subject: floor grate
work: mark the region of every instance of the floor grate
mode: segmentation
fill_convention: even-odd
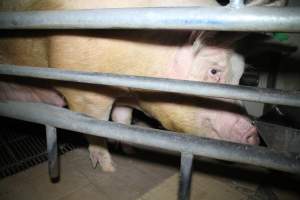
[[[0,128],[0,179],[5,177],[10,176],[47,160],[46,143],[46,138],[45,127],[41,125],[20,121],[1,117],[0,119],[3,125]],[[58,130],[59,153],[63,154],[74,149],[82,146],[86,146],[85,140],[82,135],[67,131],[63,130]]]

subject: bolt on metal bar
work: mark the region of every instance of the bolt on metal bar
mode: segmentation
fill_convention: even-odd
[[[267,7],[243,7],[239,9],[234,9],[219,6],[221,7],[198,7],[164,8],[111,8],[92,10],[75,10],[53,11],[38,11],[16,12],[0,12],[0,29],[189,29],[235,31],[269,31],[296,32],[300,32],[300,8],[294,7],[285,7],[281,8]],[[236,6],[240,4],[238,0],[232,0],[232,5]]]
[[[294,91],[287,91],[252,87],[221,84],[200,82],[196,81],[189,81],[160,78],[154,78],[138,76],[118,75],[114,74],[83,72],[66,70],[47,68],[42,68],[22,66],[23,67],[11,65],[0,64],[0,75],[6,75],[23,76],[27,77],[47,79],[67,81],[95,84],[114,86],[127,87],[142,89],[177,93],[191,95],[206,97],[225,98],[252,101],[273,104],[295,106],[300,107],[300,92]]]
[[[243,7],[244,5],[244,0],[230,0],[229,5],[231,8],[235,8],[238,9]]]
[[[190,190],[192,174],[193,156],[192,154],[184,152],[182,152],[181,155],[180,175],[179,191],[178,198],[179,196],[179,200],[186,200],[190,199]]]
[[[48,162],[48,170],[50,178],[54,181],[58,179],[59,177],[59,172],[58,153],[57,136],[57,132],[56,128],[48,125],[46,125],[46,136],[47,144]]]
[[[286,152],[282,152],[256,146],[245,145],[206,138],[202,138],[186,134],[147,128],[135,127],[117,123],[106,121],[97,120],[82,114],[73,112],[66,109],[39,103],[29,103],[8,101],[6,102],[0,102],[0,115],[3,116],[41,124],[47,124],[50,126],[93,135],[122,141],[139,145],[143,145],[178,152],[186,152],[194,155],[229,161],[242,163],[265,167],[276,170],[293,173],[300,174],[300,155]]]

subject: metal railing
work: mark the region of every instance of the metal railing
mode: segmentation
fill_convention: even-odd
[[[139,89],[144,89],[148,90],[170,92],[197,96],[208,97],[224,98],[245,100],[266,103],[284,105],[295,106],[300,107],[300,92],[297,92],[271,89],[250,87],[246,86],[240,86],[223,84],[209,83],[194,81],[179,80],[162,78],[156,78],[137,76],[133,76],[91,72],[83,72],[49,68],[43,68],[23,66],[0,64],[0,74],[6,75],[23,76],[37,78],[68,81],[112,86],[129,87]]]
[[[300,174],[300,156],[285,152],[279,152],[262,147],[240,144],[205,138],[168,131],[154,129],[129,126],[112,122],[98,120],[79,113],[72,112],[66,109],[39,103],[34,103],[14,102],[13,101],[0,103],[0,115],[41,124],[69,130],[76,131],[97,136],[109,138],[126,142],[154,147],[172,151],[183,152],[211,158],[261,166],[277,170],[293,173]],[[47,128],[49,131],[51,128]]]
[[[41,104],[14,102],[1,102],[0,107],[0,115],[37,123],[45,124],[47,128],[47,141],[49,157],[49,176],[56,179],[59,174],[57,161],[56,140],[56,127],[119,140],[168,150],[181,152],[181,166],[180,199],[188,199],[192,164],[194,155],[255,165],[292,173],[300,174],[300,155],[276,151],[262,147],[252,146],[198,137],[160,130],[128,126],[111,122],[97,120],[62,108]],[[141,8],[55,11],[13,12],[0,12],[0,29],[109,29],[113,28],[120,29],[190,29],[246,31],[275,31],[300,32],[300,8],[269,8],[261,7],[249,8],[244,6],[241,0],[231,0],[229,7],[203,8],[194,7],[184,8]],[[129,87],[159,91],[172,92],[191,95],[222,98],[237,99],[294,106],[300,107],[300,94],[296,92],[247,87],[156,78],[127,76],[109,74],[80,72],[52,69],[45,69],[29,67],[19,67],[2,64],[0,68],[0,75],[19,76],[58,80],[116,86]]]
[[[284,8],[262,7],[243,7],[239,9],[220,7],[187,7],[185,8],[126,8],[86,10],[50,11],[12,12],[6,12],[0,13],[0,25],[1,29],[187,29],[235,31],[273,31],[300,32],[300,8],[294,8],[288,7]]]
[[[34,103],[8,102],[4,103],[0,103],[0,115],[23,120],[47,125],[47,142],[49,158],[49,174],[52,179],[56,179],[59,175],[57,157],[56,127],[85,133],[118,140],[135,144],[150,146],[182,153],[181,166],[180,198],[185,199],[188,197],[193,156],[194,155],[229,161],[244,163],[292,173],[300,174],[300,156],[286,152],[280,152],[261,147],[245,145],[186,135],[174,132],[151,129],[147,129],[136,127],[130,127],[125,125],[97,120],[65,109],[52,106]],[[263,102],[295,106],[300,107],[300,93],[296,92],[237,86],[220,84],[204,83],[189,81],[155,78],[131,76],[85,72],[71,71],[55,69],[7,65],[0,64],[0,75],[19,76],[86,83],[103,85],[118,86],[169,92],[174,92],[199,96],[220,97],[224,98],[241,99]]]

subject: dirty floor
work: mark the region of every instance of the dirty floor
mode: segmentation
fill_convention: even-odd
[[[59,182],[54,184],[49,181],[48,173],[47,162],[41,164],[12,176],[0,180],[0,200],[16,200],[20,199],[24,200],[28,199],[47,200],[64,200],[101,199],[106,200],[119,199],[128,200],[137,198],[170,176],[175,173],[176,169],[171,166],[163,165],[159,163],[149,163],[145,161],[137,159],[131,159],[126,156],[117,155],[113,155],[114,161],[117,166],[117,172],[113,173],[103,173],[99,168],[93,169],[88,158],[88,153],[86,149],[78,149],[61,156],[61,177]]]
[[[178,188],[178,170],[179,158],[175,156],[169,156],[147,151],[145,152],[138,152],[137,155],[131,156],[118,153],[112,155],[118,170],[114,173],[102,173],[99,168],[93,169],[88,158],[88,153],[86,149],[82,148],[67,153],[60,158],[61,164],[61,177],[59,183],[51,183],[49,180],[46,162],[9,177],[0,180],[0,200],[77,200],[101,199],[102,200],[133,200],[138,199],[142,200],[177,199],[176,195]],[[300,199],[300,191],[295,177],[288,176],[260,169],[249,167],[242,168],[238,165],[226,162],[218,162],[207,160],[203,160],[195,163],[191,199],[229,199],[233,200],[237,199],[254,200],[262,199],[270,200],[287,199],[296,200]]]

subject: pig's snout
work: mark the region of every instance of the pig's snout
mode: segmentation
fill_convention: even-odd
[[[241,142],[248,144],[254,145],[258,145],[260,142],[260,141],[257,131],[256,127],[251,128],[247,133],[246,133],[243,141]]]
[[[238,135],[240,135],[240,142],[242,143],[254,145],[258,145],[260,141],[258,134],[257,128],[247,119],[243,117],[241,117],[236,123],[234,127],[234,128]]]

